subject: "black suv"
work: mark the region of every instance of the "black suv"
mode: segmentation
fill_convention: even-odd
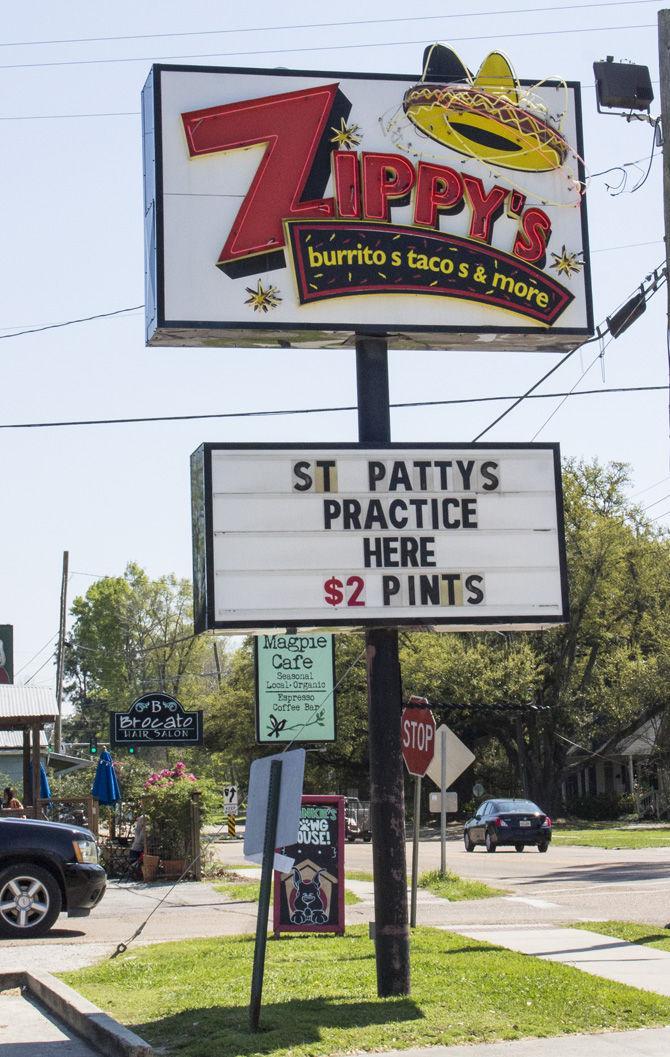
[[[87,916],[102,898],[106,887],[106,873],[98,863],[98,850],[95,838],[89,830],[81,827],[37,820],[7,817],[0,819],[0,937],[27,938],[39,937],[48,932],[61,912],[66,912],[69,917]]]

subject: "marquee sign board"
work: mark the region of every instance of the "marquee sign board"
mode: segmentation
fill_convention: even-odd
[[[133,703],[128,711],[122,713],[116,712],[110,713],[110,739],[113,746],[168,746],[185,747],[203,744],[203,711],[186,711],[177,699],[163,692],[145,693]]]
[[[517,81],[508,65],[502,76],[492,53],[475,77],[450,61],[449,76],[427,62],[421,75],[310,72],[154,65],[143,92],[147,342],[154,345],[287,346],[310,348],[352,340],[355,334],[384,334],[391,347],[533,349],[572,348],[593,332],[581,135],[580,91],[578,83]]]
[[[342,626],[449,626],[450,630],[485,628],[538,629],[567,621],[568,606],[558,445],[429,444],[264,446],[203,444],[192,456],[195,631]]]

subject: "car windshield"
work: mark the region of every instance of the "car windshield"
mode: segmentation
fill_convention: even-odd
[[[494,811],[501,813],[537,813],[541,811],[536,804],[528,800],[507,800],[494,802]]]

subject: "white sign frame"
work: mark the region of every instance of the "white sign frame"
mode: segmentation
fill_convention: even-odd
[[[568,158],[554,172],[520,172],[464,155],[423,135],[403,113],[403,96],[420,81],[420,75],[289,70],[156,64],[145,85],[142,103],[145,183],[146,344],[167,346],[280,347],[319,348],[367,334],[385,337],[391,348],[446,348],[551,351],[574,348],[594,332],[586,203],[575,187],[585,181],[580,84],[554,80],[520,81],[551,113],[564,111],[562,132],[569,146]],[[195,146],[188,128],[189,115],[196,129],[203,115],[227,106],[240,110],[253,102],[319,89],[335,91],[302,198],[317,202],[333,198],[332,132],[348,121],[358,139],[346,147],[354,155],[390,154],[417,165],[443,165],[490,188],[509,188],[509,212],[499,212],[490,236],[473,235],[467,208],[435,222],[438,228],[417,226],[413,201],[395,201],[380,222],[349,220],[336,210],[331,231],[301,228],[320,223],[312,210],[301,220],[289,215],[262,252],[250,247],[246,257],[227,265],[222,248],[238,229],[239,209],[263,213],[249,189],[267,160],[267,140],[254,139],[251,116],[232,149]],[[366,252],[383,240],[408,238],[400,266],[396,260],[395,291],[387,276],[393,255],[388,243],[385,266],[358,277],[344,270],[328,287],[314,294],[319,267],[309,267],[306,243],[315,238],[349,245],[364,240]],[[513,253],[523,210],[544,210],[552,224],[546,253],[531,267]],[[538,282],[554,308],[529,314],[529,303],[503,295],[511,276],[529,289]],[[458,270],[468,259],[471,276],[479,264],[484,270],[480,285],[456,282]],[[441,260],[440,268],[410,260],[411,239],[419,240],[427,261]],[[257,306],[252,299],[258,283],[278,296]],[[448,281],[441,274],[450,251],[457,267]],[[278,266],[268,247],[278,243],[284,263]],[[489,289],[501,282],[496,298]]]
[[[345,444],[243,445],[207,443],[196,450],[191,459],[192,485],[195,632],[217,628],[232,634],[267,628],[297,628],[389,626],[421,626],[447,630],[536,630],[567,622],[569,615],[559,448],[558,444]],[[465,466],[498,466],[499,484],[509,478],[508,493],[481,495],[471,478],[460,478],[460,489],[451,489],[445,502],[460,504],[460,510],[479,510],[478,503],[487,502],[487,527],[472,524],[470,533],[463,527],[435,533],[410,527],[407,531],[352,530],[347,539],[360,538],[357,564],[344,567],[363,571],[370,582],[381,576],[385,590],[393,585],[383,577],[407,570],[380,566],[363,568],[363,538],[422,536],[443,548],[445,539],[461,548],[462,585],[468,584],[464,572],[497,561],[502,581],[505,576],[506,606],[453,601],[449,577],[460,576],[437,558],[423,563],[415,572],[438,574],[449,582],[449,598],[428,604],[371,606],[327,606],[312,593],[309,609],[284,602],[285,593],[295,589],[301,573],[329,578],[339,570],[333,558],[324,573],[309,550],[329,545],[335,534],[324,534],[324,523],[308,524],[306,499],[312,512],[324,509],[331,482],[321,481],[321,491],[294,494],[291,475],[296,462],[342,459],[342,473],[362,472],[359,464],[395,467],[404,457],[424,461],[441,456],[450,467],[460,456]],[[221,585],[238,571],[238,581],[255,591],[255,553],[259,554],[257,574],[272,584],[273,599],[245,608],[233,604],[230,593],[222,604]],[[243,468],[246,477],[230,491],[245,523],[236,522],[225,492],[216,491],[212,475],[221,468],[232,477]],[[510,592],[517,589],[511,557],[517,553],[527,599],[514,603]],[[481,557],[466,560],[475,540]],[[518,485],[527,475],[530,484],[525,495]],[[277,496],[281,501],[282,531],[277,520]],[[266,481],[267,495],[258,491],[261,478]],[[288,509],[284,501],[287,496],[296,504]],[[217,562],[229,567],[217,572]]]

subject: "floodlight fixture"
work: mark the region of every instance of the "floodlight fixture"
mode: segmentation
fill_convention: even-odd
[[[613,111],[626,112],[619,115],[644,120],[648,117],[650,105],[654,98],[650,74],[648,67],[631,63],[615,62],[613,56],[607,56],[606,61],[596,61],[593,65],[598,113],[605,113]],[[633,111],[646,111],[646,117],[636,113]]]
[[[611,316],[607,318],[607,326],[609,331],[613,338],[617,338],[641,316],[646,310],[646,294],[644,288],[641,288],[619,309]]]

